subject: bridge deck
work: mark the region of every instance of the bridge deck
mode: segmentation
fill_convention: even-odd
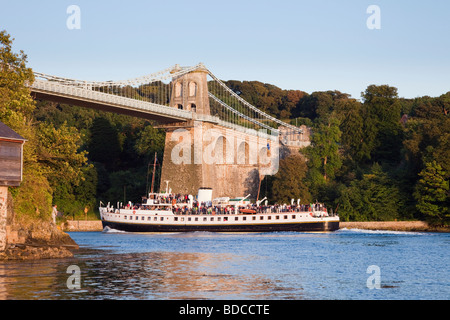
[[[53,82],[42,80],[36,80],[30,87],[31,91],[37,99],[46,100],[75,105],[134,116],[150,120],[155,120],[161,123],[169,123],[187,121],[192,119],[192,112],[184,110],[180,110],[170,107],[147,102],[86,89],[78,87],[68,86]]]

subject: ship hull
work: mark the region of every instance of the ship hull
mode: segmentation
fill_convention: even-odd
[[[207,232],[279,232],[283,231],[306,232],[317,232],[334,231],[339,229],[339,220],[331,220],[313,221],[290,223],[256,224],[240,224],[206,225],[188,225],[152,224],[141,224],[107,221],[102,221],[103,227],[129,232],[196,232],[200,231]]]

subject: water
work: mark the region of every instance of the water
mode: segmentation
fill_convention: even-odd
[[[202,299],[348,299],[352,300],[367,299],[445,299],[450,299],[449,255],[450,233],[415,233],[345,229],[331,233],[258,233],[236,234],[206,233],[134,234],[119,232],[78,232],[69,234],[81,247],[75,258],[24,262],[0,262],[0,299]],[[70,265],[78,266],[80,271],[80,288],[68,288],[68,280],[71,274],[66,272]],[[368,289],[368,279],[375,274],[366,270],[373,265],[379,268],[379,288]],[[369,285],[376,283],[370,280]]]

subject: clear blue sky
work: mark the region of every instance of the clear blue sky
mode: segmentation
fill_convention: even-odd
[[[376,0],[328,0],[304,1],[266,0],[189,1],[83,0],[27,0],[0,0],[0,29],[6,29],[15,39],[14,50],[23,50],[28,54],[29,66],[36,71],[66,77],[87,80],[119,80],[137,77],[164,69],[177,63],[186,66],[203,62],[218,77],[225,80],[256,80],[273,84],[284,89],[297,89],[307,91],[338,90],[351,94],[355,99],[371,84],[387,84],[397,87],[401,97],[438,96],[450,90],[450,0],[419,1],[395,0],[384,1]],[[69,30],[66,25],[68,5],[77,4],[81,10],[81,30]],[[366,22],[370,15],[365,10],[373,4],[381,8],[381,30],[367,29]]]

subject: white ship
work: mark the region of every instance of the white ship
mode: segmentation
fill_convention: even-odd
[[[166,193],[151,193],[143,199],[142,204],[135,204],[129,203],[125,205],[118,203],[116,208],[110,205],[99,208],[103,227],[107,227],[128,232],[190,232],[197,231],[220,232],[261,232],[284,231],[333,231],[339,229],[339,217],[328,212],[324,205],[320,204],[301,205],[292,201],[290,205],[266,205],[262,201],[252,204],[245,198],[238,198],[234,199],[226,198],[211,199],[212,190],[207,188],[201,188],[196,199],[192,196],[181,195]]]

